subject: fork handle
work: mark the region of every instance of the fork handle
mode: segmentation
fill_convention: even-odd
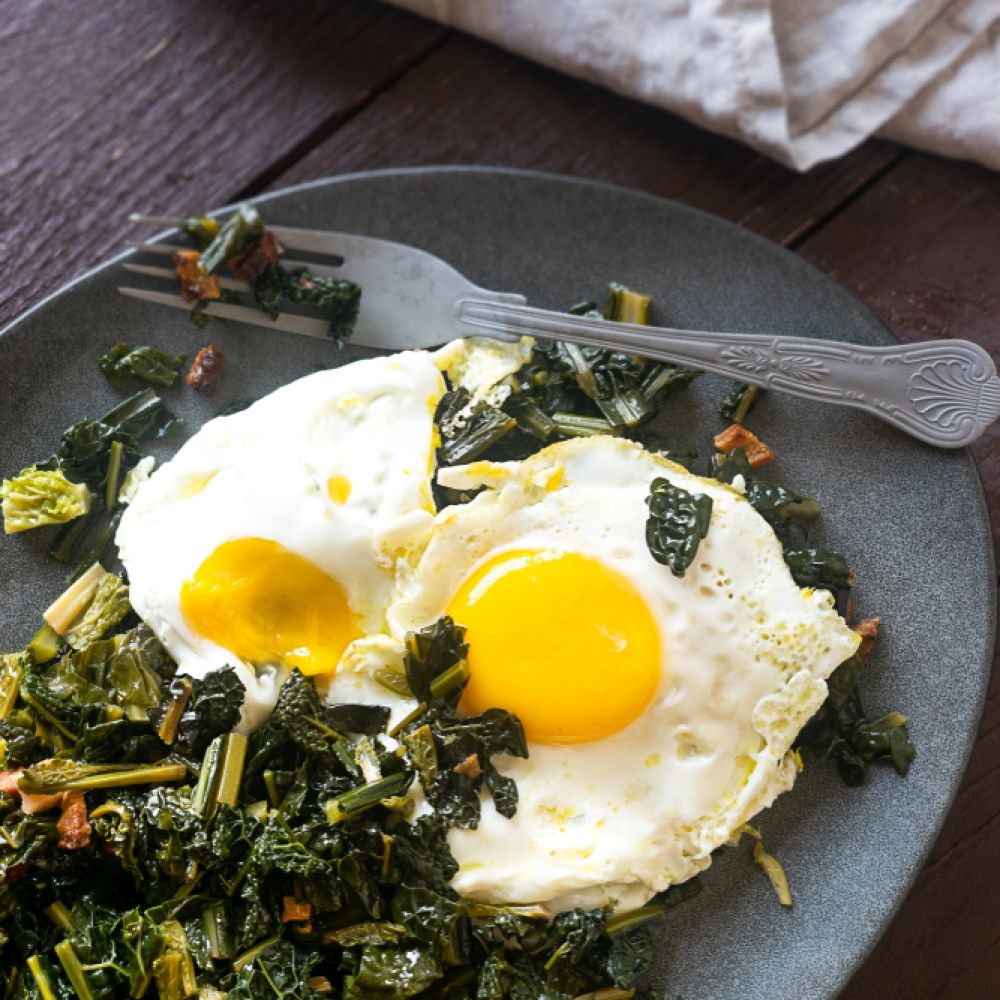
[[[1000,384],[992,357],[977,344],[961,339],[922,344],[873,347],[808,338],[693,331],[614,322],[554,312],[524,305],[466,298],[456,302],[457,320],[465,333],[506,338],[516,335],[530,335],[638,354],[658,360],[691,365],[702,370],[809,399],[864,410],[930,444],[953,449],[973,442],[1000,414]]]

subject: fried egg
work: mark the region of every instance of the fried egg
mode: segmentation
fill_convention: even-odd
[[[439,472],[442,484],[459,489],[486,487],[471,503],[442,510],[400,599],[389,608],[389,627],[396,640],[447,613],[467,628],[471,677],[460,707],[471,713],[498,705],[520,716],[531,756],[499,761],[520,792],[517,814],[506,820],[486,800],[479,829],[450,831],[450,846],[461,867],[452,884],[463,897],[503,903],[631,907],[708,867],[712,851],[792,784],[798,767],[792,741],[826,696],[825,678],[856,649],[859,639],[836,612],[829,592],[798,588],[788,572],[777,537],[737,490],[714,480],[700,478],[630,442],[604,437],[556,443],[521,463],[476,463]],[[683,578],[653,560],[645,542],[646,496],[656,476],[713,500],[710,528]]]
[[[331,674],[354,640],[384,631],[386,610],[394,595],[397,561],[432,522],[434,508],[430,487],[437,438],[432,416],[446,386],[436,365],[426,352],[409,352],[357,362],[307,376],[275,391],[239,413],[211,420],[139,488],[121,520],[116,541],[129,576],[132,605],[159,637],[184,673],[199,676],[230,663],[237,667],[248,691],[243,720],[247,728],[260,723],[272,704],[283,675],[294,666],[309,674]]]

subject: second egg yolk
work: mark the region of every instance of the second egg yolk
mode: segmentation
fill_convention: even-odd
[[[360,635],[341,585],[310,561],[269,539],[241,538],[221,544],[201,564],[192,577],[181,586],[180,603],[184,619],[194,632],[253,664],[280,663],[306,674],[333,673],[346,646]]]
[[[624,576],[584,554],[543,551],[507,551],[493,557],[473,572],[456,593],[446,612],[459,624],[466,626],[471,678],[463,694],[462,708],[469,713],[479,713],[491,707],[501,707],[519,716],[529,743],[579,743],[607,737],[633,722],[648,705],[661,681],[661,647],[658,627],[645,601]]]

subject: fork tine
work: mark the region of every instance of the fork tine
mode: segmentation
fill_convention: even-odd
[[[344,258],[352,255],[359,256],[368,256],[374,244],[385,242],[372,238],[354,236],[350,234],[293,227],[275,226],[267,226],[288,249],[317,253]],[[140,213],[130,213],[129,220],[137,223],[176,228],[180,227],[184,220],[179,217],[148,215]],[[142,244],[143,249],[148,248],[152,244]]]
[[[218,302],[210,302],[206,309],[208,315],[229,319],[269,329],[322,339],[329,339],[329,322],[325,320],[285,313],[280,313],[274,321],[259,309]],[[118,291],[129,297],[190,312],[192,306],[179,295],[127,287],[119,286]]]
[[[347,276],[342,266],[333,266],[282,258],[280,262],[287,269],[307,268],[314,274],[322,276],[338,278],[346,278]],[[175,251],[192,249],[172,244],[126,241],[126,245],[133,249],[160,256],[171,256]],[[245,287],[249,290],[249,284]]]
[[[141,223],[174,228],[178,228],[182,225],[184,220],[180,217],[150,215],[134,212],[128,216],[129,221]]]
[[[138,264],[124,263],[122,269],[133,273],[172,280],[176,280],[176,274],[169,268],[161,268]],[[252,292],[252,286],[248,282],[220,276],[219,281],[221,287],[237,291]]]

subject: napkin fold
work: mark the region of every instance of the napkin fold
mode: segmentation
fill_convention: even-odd
[[[969,158],[1000,170],[1000,0],[392,0],[399,5],[484,38],[511,51],[674,112],[715,131],[737,138],[800,171],[845,153],[875,133],[947,156]]]

